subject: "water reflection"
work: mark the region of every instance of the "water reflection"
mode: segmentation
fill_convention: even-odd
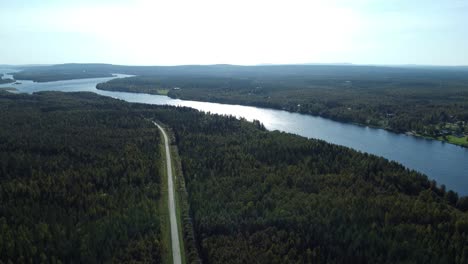
[[[321,139],[328,142],[349,147],[361,151],[381,156],[401,163],[409,168],[423,172],[431,178],[464,195],[468,195],[468,149],[440,142],[400,134],[396,134],[383,130],[332,121],[323,118],[277,110],[235,105],[179,100],[170,98],[166,96],[117,92],[102,91],[95,88],[97,83],[106,81],[113,78],[97,78],[95,79],[87,79],[41,83],[34,83],[30,81],[22,81],[21,85],[13,86],[21,92],[29,93],[48,90],[63,91],[88,91],[130,102],[163,105],[185,106],[212,113],[233,115],[251,120],[260,120],[268,130],[278,130],[297,134],[305,137]],[[128,75],[117,75],[122,78]],[[11,87],[11,85],[0,85]]]

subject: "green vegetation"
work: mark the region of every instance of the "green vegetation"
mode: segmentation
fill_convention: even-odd
[[[161,236],[161,242],[162,260],[164,264],[173,264],[171,241],[170,218],[169,214],[168,205],[168,183],[166,173],[166,163],[165,159],[161,159],[158,165],[160,169],[161,181],[161,188],[160,186],[161,193],[159,201],[160,214]],[[161,140],[160,149],[160,157],[165,157],[165,150],[163,141],[162,136],[160,136]]]
[[[181,191],[180,186],[180,182],[179,178],[181,177],[180,171],[175,164],[180,163],[179,158],[177,154],[174,149],[175,148],[172,144],[172,134],[169,134],[169,130],[166,126],[164,128],[169,138],[169,142],[171,150],[172,168],[174,180],[174,192],[176,207],[175,206],[179,235],[181,259],[182,263],[187,263],[186,258],[186,250],[184,246],[184,234],[182,222],[182,203],[187,204],[187,201],[182,202],[181,199],[187,198],[185,197],[181,198],[179,192]],[[168,192],[167,167],[165,159],[162,165],[161,163],[162,168],[164,168],[164,177],[162,186],[163,190],[163,198],[160,200],[163,200],[162,206],[164,206],[164,230],[162,231],[164,239],[164,244],[166,249],[169,254],[166,263],[173,263],[172,252],[171,239],[170,218],[168,209]],[[161,155],[166,156],[165,152],[164,143],[161,146]],[[191,225],[186,227],[187,228],[192,229]],[[162,133],[161,136],[162,139]]]
[[[114,73],[123,73],[140,76],[120,79],[97,85],[98,89],[114,91],[135,92],[165,95],[175,98],[265,107],[321,116],[335,120],[382,128],[401,133],[409,132],[412,134],[465,146],[460,140],[448,140],[452,136],[461,138],[468,135],[468,67],[385,67],[342,65],[291,65],[257,66],[214,65],[202,66],[125,66],[102,64],[66,64],[43,67],[29,67],[14,76],[18,79],[31,79],[37,81],[61,80],[74,78],[107,77]]]
[[[164,95],[168,96],[171,89],[165,88],[161,88],[161,86],[157,84],[149,84],[139,85],[133,84],[131,80],[129,83],[122,84],[122,82],[114,82],[111,84],[107,82],[105,83],[100,83],[97,85],[97,89],[106,90],[116,91],[120,92],[124,92],[143,93],[159,95]]]
[[[11,87],[2,87],[1,86],[0,91],[7,91],[12,92],[19,91],[15,88]]]
[[[450,135],[444,137],[440,137],[437,139],[444,141],[454,144],[462,146],[468,147],[468,136],[458,137]]]
[[[0,78],[0,84],[4,84],[13,83],[15,82],[15,80],[7,78],[7,79]]]
[[[419,174],[388,160],[324,142],[279,132],[267,132],[261,123],[201,113],[193,109],[127,103],[87,93],[64,93],[52,92],[27,95],[2,92],[0,99],[0,260],[19,262],[97,262],[162,262],[166,245],[160,230],[165,224],[160,221],[161,175],[160,134],[150,120],[158,120],[170,128],[180,156],[180,163],[174,161],[174,167],[181,179],[176,181],[181,212],[187,262],[230,263],[466,263],[468,259],[468,197],[461,197]]]
[[[182,69],[178,72],[165,72],[148,75],[113,80],[97,86],[98,89],[117,91],[138,92],[157,94],[159,89],[169,89],[168,96],[182,99],[259,106],[321,116],[335,120],[383,128],[400,133],[408,132],[453,143],[459,142],[444,140],[443,135],[463,136],[468,134],[468,71],[463,68],[403,68],[352,66],[297,66],[264,66],[226,69],[221,71],[225,66],[214,67],[212,72],[193,73]]]
[[[176,142],[179,148],[194,225],[197,244],[203,261],[209,263],[429,263],[466,263],[468,255],[468,201],[467,197],[459,198],[453,191],[446,191],[444,186],[438,187],[424,176],[387,160],[316,140],[310,140],[285,133],[265,131],[260,123],[250,123],[233,118],[202,114],[193,110],[181,108],[176,116],[170,107],[158,108],[156,113],[149,111],[144,115],[153,115],[173,128]]]
[[[173,159],[172,167],[174,179],[174,188],[175,204],[176,214],[178,229],[178,234],[180,243],[179,243],[181,255],[181,259],[182,263],[187,263],[186,256],[186,250],[182,241],[184,240],[184,234],[182,220],[183,222],[182,213],[182,202],[181,200],[182,198],[180,194],[181,190],[181,185],[180,187],[181,182],[177,178],[182,176],[177,174],[174,162],[175,162],[175,158],[179,158],[180,157],[175,157],[174,147],[170,146],[171,150],[171,156],[174,160]]]
[[[127,111],[127,106],[120,102],[91,94],[38,93],[34,95],[14,94],[0,92],[0,182],[0,262],[9,263],[46,263],[161,262],[161,238],[158,203],[160,196],[160,174],[157,166],[161,158],[159,150],[160,136],[153,124]]]
[[[190,207],[188,201],[188,195],[186,189],[184,177],[182,171],[181,161],[180,160],[177,147],[174,143],[174,137],[172,132],[167,127],[165,131],[169,131],[169,136],[171,139],[172,146],[171,147],[171,155],[173,159],[174,174],[176,178],[175,184],[177,192],[176,193],[176,198],[178,203],[176,208],[178,215],[179,232],[183,232],[180,236],[184,242],[180,244],[185,248],[181,249],[183,263],[201,263],[201,261],[196,244],[194,233],[192,220],[190,216]]]
[[[170,90],[168,89],[158,89],[156,90],[157,94],[162,95],[168,95],[168,94]]]
[[[14,78],[17,80],[32,80],[36,82],[46,82],[66,80],[89,78],[112,77],[112,73],[105,69],[101,67],[93,67],[90,65],[87,67],[83,67],[76,64],[67,64],[65,65],[41,66],[26,67],[23,71],[13,73]]]

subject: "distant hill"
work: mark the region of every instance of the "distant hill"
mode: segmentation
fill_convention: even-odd
[[[298,76],[303,75],[312,76],[350,78],[355,77],[370,76],[377,79],[384,78],[412,79],[429,75],[434,76],[443,74],[446,75],[449,69],[451,76],[444,76],[451,79],[465,77],[468,70],[467,66],[455,67],[423,66],[416,67],[402,66],[382,66],[339,64],[307,64],[273,65],[245,66],[223,64],[213,65],[191,65],[169,66],[132,66],[105,64],[81,64],[71,63],[69,64],[63,64],[47,66],[20,66],[24,69],[14,75],[15,79],[26,80],[30,80],[41,82],[85,78],[108,77],[115,73],[147,76],[164,75],[183,75],[213,77],[237,77]]]

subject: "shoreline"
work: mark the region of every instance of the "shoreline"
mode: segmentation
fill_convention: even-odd
[[[229,102],[222,100],[199,100],[190,98],[171,96],[170,90],[166,94],[155,91],[156,92],[148,91],[138,91],[123,89],[104,89],[100,87],[96,86],[96,89],[105,91],[118,92],[138,93],[143,94],[157,95],[166,96],[172,99],[176,99],[193,101],[226,104],[234,104],[261,108],[268,109],[286,111],[291,113],[295,113],[312,116],[319,117],[342,123],[351,124],[363,127],[368,127],[372,128],[381,129],[397,134],[402,134],[415,137],[438,141],[449,144],[455,145],[464,148],[468,148],[468,141],[465,143],[459,143],[445,139],[442,136],[438,137],[434,137],[421,134],[414,131],[405,131],[401,132],[387,127],[382,127],[368,124],[364,124],[356,122],[349,122],[320,115],[314,115],[309,113],[305,113],[296,111],[290,111],[283,109],[272,107],[266,107],[253,104],[247,104],[240,102]],[[453,135],[446,135],[449,136],[456,137]]]
[[[14,92],[18,92],[18,89],[13,87],[0,87],[0,91]]]

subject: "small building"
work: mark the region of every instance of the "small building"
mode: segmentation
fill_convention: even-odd
[[[449,135],[450,133],[451,132],[445,129],[442,129],[440,132],[441,135]]]

